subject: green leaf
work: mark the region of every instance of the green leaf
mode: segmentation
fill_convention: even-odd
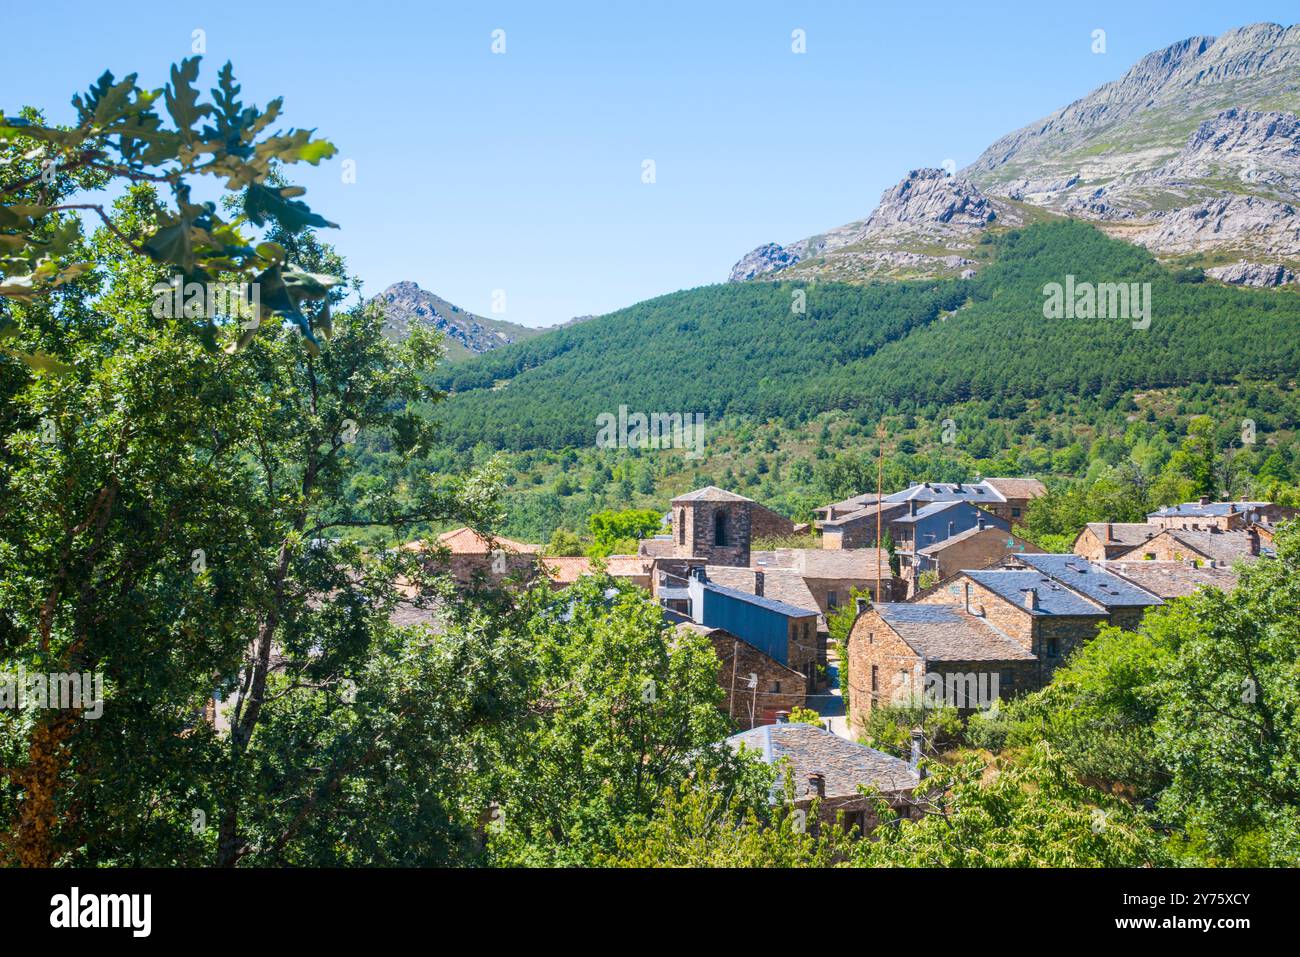
[[[273,221],[291,233],[296,233],[307,227],[337,228],[337,224],[329,222],[313,211],[304,203],[294,199],[286,199],[279,190],[255,183],[246,188],[244,202],[244,211],[250,221],[256,226],[261,227]]]

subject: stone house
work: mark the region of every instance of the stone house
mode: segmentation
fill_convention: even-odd
[[[899,576],[905,581],[914,581],[917,576],[918,550],[947,540],[968,529],[984,526],[997,529],[1009,535],[1010,527],[1007,521],[969,502],[946,500],[922,504],[915,497],[907,501],[907,511],[895,518],[889,526],[899,564]]]
[[[806,691],[814,691],[818,680],[818,664],[825,661],[825,646],[818,629],[817,610],[797,607],[764,595],[754,594],[711,582],[704,566],[696,566],[684,587],[673,584],[658,586],[660,601],[671,610],[683,614],[698,625],[723,629],[750,644],[779,663],[804,675]]]
[[[1101,561],[1115,558],[1145,542],[1160,532],[1160,527],[1144,523],[1088,523],[1076,537],[1072,546],[1073,553],[1091,561]]]
[[[1038,664],[1032,687],[1040,687],[1072,651],[1094,636],[1107,619],[1105,609],[1032,570],[966,570],[953,579],[947,587],[922,595],[917,604],[952,604],[955,598],[968,613],[986,620],[1001,633],[1009,636],[1036,658]]]
[[[873,601],[891,600],[893,596],[902,594],[902,582],[894,577],[890,569],[890,557],[886,551],[872,548],[846,550],[808,549],[782,549],[752,553],[753,567],[770,571],[788,569],[800,578],[815,605],[824,616],[830,615],[850,601],[852,591],[856,589],[869,591]]]
[[[1008,555],[1043,552],[1041,548],[998,527],[990,526],[981,515],[975,527],[970,528],[918,550],[911,566],[912,575],[907,579],[908,597],[915,596],[919,589],[920,576],[928,572],[934,572],[940,581],[965,568],[984,568],[995,564]]]
[[[783,722],[754,728],[726,739],[734,749],[757,752],[762,761],[788,770],[793,778],[795,807],[808,813],[815,799],[819,803],[817,820],[806,822],[811,828],[819,824],[833,824],[841,814],[846,828],[855,828],[858,836],[869,835],[879,822],[875,812],[876,801],[882,797],[903,818],[919,816],[914,793],[921,780],[914,764],[838,736],[828,731],[807,724]],[[862,795],[860,786],[876,790],[876,797]]]
[[[1025,642],[1003,632],[985,615],[977,615],[960,603],[882,603],[860,613],[850,635],[847,667],[851,726],[859,731],[874,707],[914,705],[918,700],[927,707],[955,707],[962,715],[993,706],[994,702],[1038,687],[1038,659]]]
[[[817,511],[836,516],[818,522],[822,535],[822,548],[828,550],[846,550],[872,547],[876,543],[878,522],[882,531],[888,530],[892,521],[907,511],[907,503],[884,503],[879,506],[873,500],[870,504],[851,510],[837,511],[838,506],[830,506]]]
[[[1105,570],[1125,579],[1166,601],[1191,595],[1201,588],[1214,588],[1227,592],[1235,588],[1238,576],[1231,568],[1209,564],[1195,565],[1185,562],[1150,560],[1116,560],[1107,562],[1102,566]]]
[[[1148,523],[1163,528],[1202,530],[1217,528],[1222,531],[1232,531],[1243,530],[1255,521],[1272,525],[1295,517],[1298,510],[1266,502],[1246,501],[1211,501],[1209,497],[1202,496],[1198,501],[1168,506],[1148,515]]]
[[[804,675],[784,665],[754,646],[723,629],[687,622],[677,627],[693,630],[708,637],[719,660],[718,682],[725,695],[722,709],[743,729],[776,722],[778,715],[788,713],[806,704],[806,680]]]
[[[1237,560],[1253,561],[1261,555],[1270,553],[1272,549],[1263,545],[1258,531],[1253,527],[1227,531],[1216,525],[1203,530],[1184,528],[1166,528],[1145,542],[1115,557],[1122,559],[1184,562],[1225,565],[1230,565]]]

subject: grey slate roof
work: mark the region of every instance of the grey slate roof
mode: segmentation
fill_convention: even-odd
[[[767,764],[786,758],[791,762],[797,798],[814,797],[807,780],[808,774],[819,773],[825,777],[825,794],[827,799],[857,796],[859,785],[878,788],[885,792],[908,791],[919,784],[918,774],[903,760],[840,737],[828,731],[807,724],[788,723],[762,726],[728,737],[728,743],[738,751],[741,746],[758,752]]]
[[[873,607],[885,622],[911,647],[927,659],[938,661],[987,661],[1034,660],[1034,655],[980,617],[966,613],[960,605],[901,603],[879,603]]]
[[[1212,587],[1229,592],[1237,584],[1237,574],[1230,569],[1222,567],[1194,566],[1183,562],[1169,561],[1117,560],[1105,563],[1104,567],[1111,572],[1127,579],[1165,600],[1191,595],[1201,587]]]
[[[959,505],[962,501],[953,499],[931,502],[919,507],[914,515],[910,514],[905,514],[893,520],[894,523],[901,524],[913,523],[948,510]]]
[[[776,569],[791,569],[806,578],[875,580],[877,572],[877,559],[879,558],[881,578],[892,576],[888,551],[871,548],[839,549],[782,549],[771,551],[759,551],[751,553],[751,563],[753,567],[766,571]]]
[[[1086,527],[1102,542],[1115,545],[1137,545],[1142,543],[1162,531],[1162,527],[1143,523],[1095,523],[1087,523]],[[1111,541],[1107,542],[1107,524],[1111,529]]]
[[[673,499],[672,503],[692,501],[716,501],[747,502],[752,500],[738,494],[711,485],[684,494]]]
[[[818,615],[818,610],[798,607],[766,596],[759,596],[734,588],[728,587],[711,582],[704,582],[704,588],[726,596],[741,600],[772,611],[791,618],[814,617]]]
[[[1168,535],[1187,546],[1214,560],[1230,564],[1237,559],[1252,558],[1250,550],[1250,536],[1247,530],[1231,531],[1210,531],[1175,528],[1165,530],[1164,534]],[[1264,555],[1272,555],[1275,551],[1261,541],[1259,552]]]
[[[1015,570],[999,569],[969,570],[963,572],[974,581],[1006,600],[1034,615],[1043,616],[1105,616],[1105,608],[1086,599],[1034,569]],[[1031,612],[1025,605],[1026,591],[1031,588],[1037,589],[1039,607]]]
[[[779,568],[750,568],[710,565],[705,568],[709,582],[746,593],[751,596],[756,594],[756,572],[761,571],[764,577],[764,597],[799,609],[804,613],[819,613],[817,602],[800,574],[796,570]]]
[[[920,501],[967,501],[977,504],[1000,504],[1005,502],[1004,497],[995,489],[984,483],[938,483],[932,482],[915,484],[904,490],[885,496],[885,502],[904,502],[914,498]]]
[[[1144,607],[1163,604],[1158,597],[1128,581],[1106,571],[1100,566],[1072,554],[1025,554],[1018,557],[1037,570],[1079,592],[1107,608],[1122,607]]]

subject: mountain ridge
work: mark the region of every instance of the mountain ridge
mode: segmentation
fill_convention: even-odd
[[[979,234],[1064,216],[1095,222],[1111,236],[1143,246],[1166,261],[1215,268],[1242,263],[1256,277],[1300,273],[1300,86],[1292,79],[1300,70],[1300,25],[1261,23],[1232,29],[1217,37],[1193,36],[1147,54],[1122,75],[1049,115],[995,140],[973,163],[939,182],[937,170],[914,170],[882,195],[880,205],[868,217],[785,246],[771,242],[748,252],[733,268],[729,281],[788,278],[858,281],[943,277],[978,267]],[[945,229],[949,207],[932,201],[943,193],[959,195],[965,204],[996,213],[968,230]]]

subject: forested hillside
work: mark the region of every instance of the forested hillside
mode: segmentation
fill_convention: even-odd
[[[973,279],[860,286],[836,284],[730,284],[675,293],[457,365],[443,373],[440,385],[454,394],[439,410],[449,441],[463,449],[478,443],[509,449],[580,447],[594,443],[597,415],[626,405],[633,410],[802,420],[835,408],[902,413],[972,399],[1015,401],[1062,394],[1117,400],[1127,390],[1230,380],[1239,375],[1269,379],[1300,367],[1300,296],[1290,291],[1239,290],[1204,281],[1199,270],[1170,271],[1141,249],[1112,239],[1081,222],[1036,225],[992,240],[994,261]],[[1126,319],[1044,319],[1044,286],[1071,276],[1082,282],[1151,283],[1150,328],[1136,329]],[[806,297],[806,312],[792,310],[801,291]]]

